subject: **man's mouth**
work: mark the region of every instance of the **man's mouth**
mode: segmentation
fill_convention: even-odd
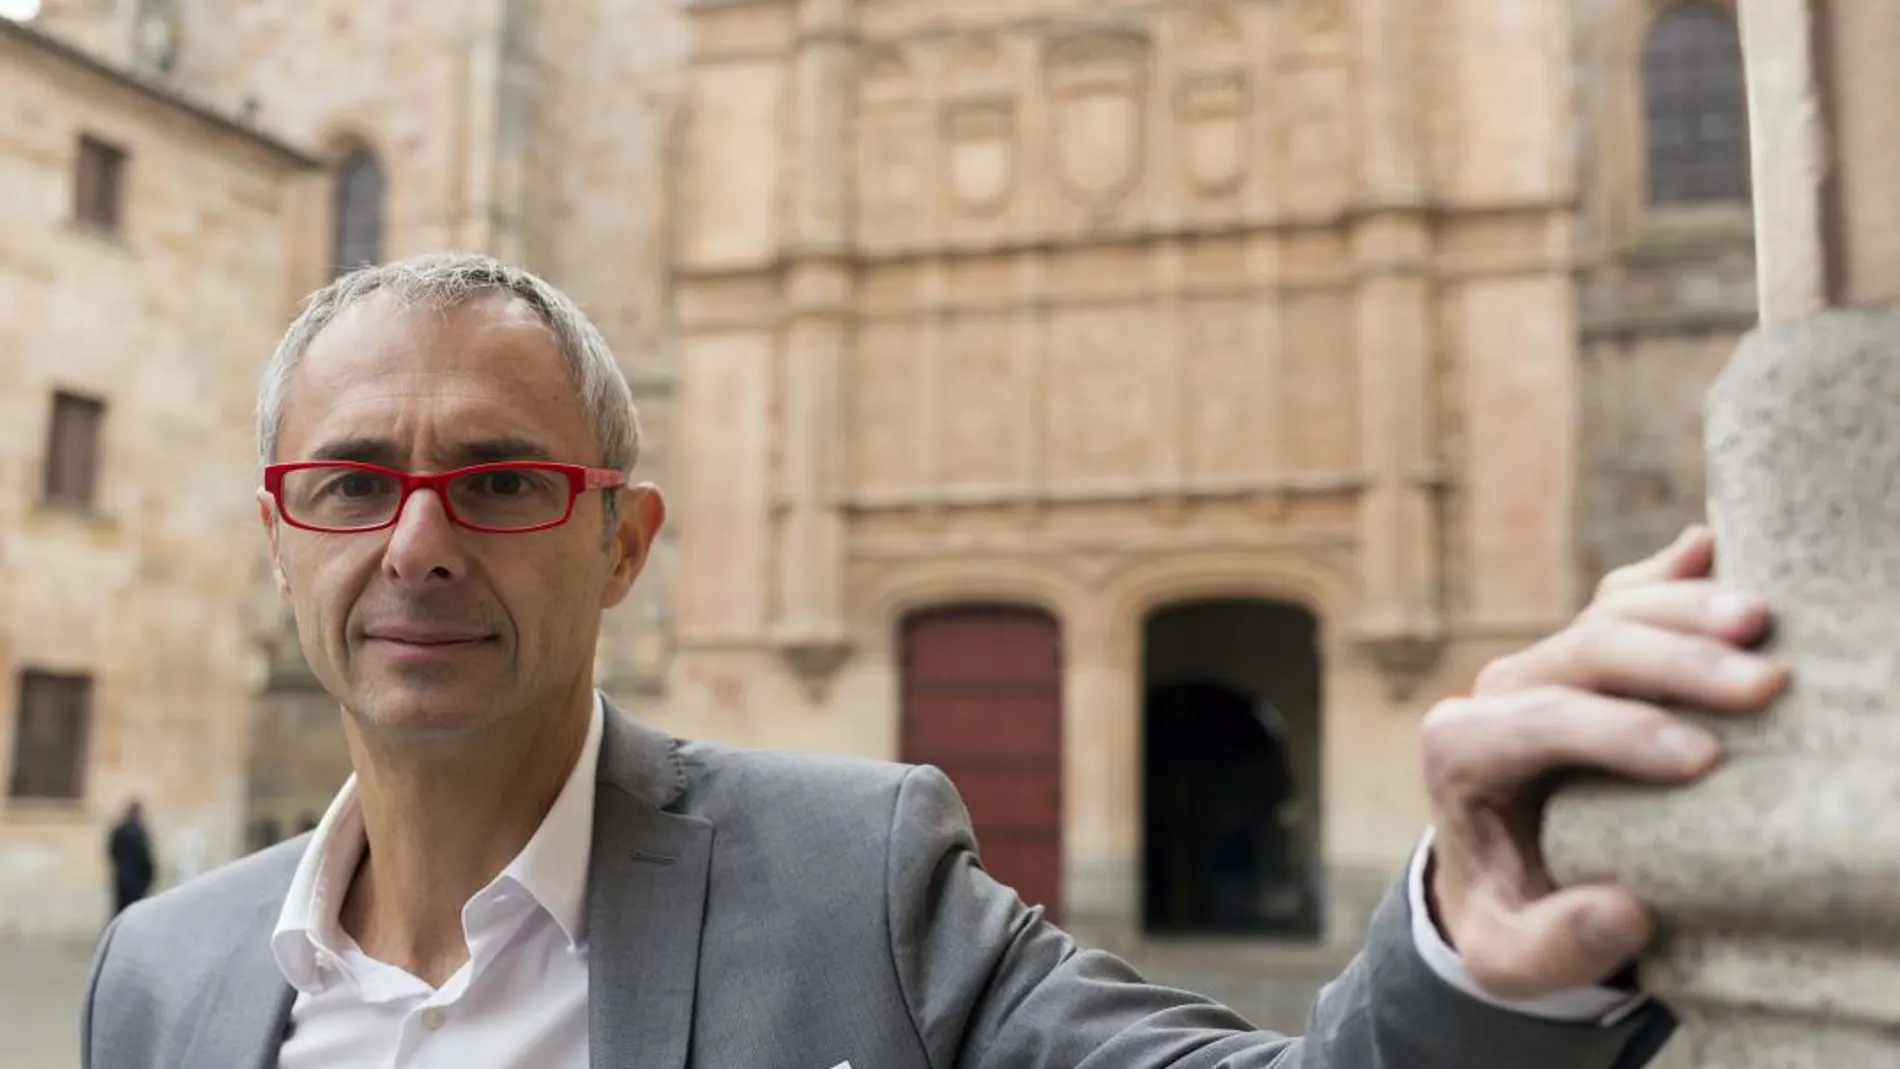
[[[450,648],[485,643],[493,640],[494,636],[480,632],[426,628],[397,627],[372,629],[366,633],[366,638],[372,641],[419,648]]]

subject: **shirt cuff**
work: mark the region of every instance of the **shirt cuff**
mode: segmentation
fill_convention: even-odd
[[[1426,876],[1434,832],[1429,828],[1413,856],[1407,880],[1412,935],[1417,951],[1436,975],[1461,992],[1484,1003],[1513,1012],[1556,1021],[1573,1022],[1596,1022],[1606,1027],[1617,1024],[1648,1001],[1646,995],[1597,986],[1570,989],[1531,999],[1504,999],[1488,993],[1470,976],[1457,952],[1447,943],[1434,921],[1427,900]]]

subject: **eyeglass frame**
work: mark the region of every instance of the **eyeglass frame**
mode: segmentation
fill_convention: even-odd
[[[408,472],[367,462],[338,460],[282,462],[266,465],[263,470],[263,487],[275,504],[277,515],[293,528],[326,534],[362,534],[386,530],[398,524],[410,498],[417,490],[433,490],[450,522],[457,527],[483,534],[526,534],[562,526],[571,520],[576,501],[583,492],[622,488],[628,483],[626,474],[617,470],[550,461],[508,461],[488,462],[437,472]],[[568,484],[568,505],[559,519],[525,528],[492,528],[469,523],[457,515],[446,488],[452,479],[493,470],[518,470],[523,468],[564,474]],[[281,495],[284,478],[291,472],[318,468],[343,468],[390,476],[399,482],[402,492],[389,519],[374,526],[339,528],[318,526],[298,521],[284,506]]]

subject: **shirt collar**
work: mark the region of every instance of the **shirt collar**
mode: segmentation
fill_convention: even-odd
[[[354,773],[345,782],[311,836],[290,885],[271,940],[272,951],[286,980],[301,992],[314,993],[327,985],[320,965],[327,956],[332,964],[348,940],[340,928],[339,910],[367,843]],[[580,947],[585,937],[585,903],[590,859],[597,770],[605,717],[604,699],[598,692],[584,745],[564,785],[532,838],[495,880],[517,883],[558,925],[572,946]]]

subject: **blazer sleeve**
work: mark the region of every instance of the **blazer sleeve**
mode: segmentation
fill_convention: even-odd
[[[1539,1019],[1484,1004],[1446,983],[1431,971],[1411,940],[1405,895],[1389,894],[1369,927],[1366,947],[1315,1002],[1304,1039],[1256,1030],[1234,1011],[1198,995],[1146,983],[1124,960],[1084,948],[982,870],[969,818],[956,790],[938,769],[922,765],[909,772],[898,786],[888,841],[886,896],[893,958],[900,987],[932,1069],[1513,1069],[1636,1069],[1650,1062],[1674,1024],[1661,1007],[1639,1011],[1613,1027]]]

